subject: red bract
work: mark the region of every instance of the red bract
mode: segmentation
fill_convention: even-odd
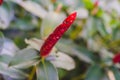
[[[0,0],[0,6],[3,2],[3,0]]]
[[[117,63],[120,62],[120,53],[116,54],[113,58],[113,63]]]
[[[74,21],[76,18],[76,14],[78,13],[75,12],[73,13],[66,18],[63,22],[63,23],[58,26],[53,32],[54,33],[51,33],[45,41],[45,42],[42,46],[40,52],[41,57],[47,57],[45,56],[49,55],[50,52],[53,47],[56,43],[62,36],[67,30]]]
[[[94,4],[94,7],[98,7],[99,1],[100,0],[96,0]]]

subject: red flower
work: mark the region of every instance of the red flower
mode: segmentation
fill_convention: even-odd
[[[115,63],[115,64],[119,62],[120,62],[120,53],[116,54],[113,58],[113,63]]]
[[[0,0],[0,6],[3,2],[3,0]]]
[[[99,1],[100,0],[96,0],[94,4],[94,8],[97,7],[98,7]]]
[[[42,46],[40,52],[41,57],[46,57],[48,54],[49,56],[49,54],[51,50],[57,42],[67,30],[69,28],[76,18],[76,14],[78,13],[75,12],[73,13],[66,18],[63,22],[63,23],[58,26],[53,32],[53,33],[50,34],[43,45]]]

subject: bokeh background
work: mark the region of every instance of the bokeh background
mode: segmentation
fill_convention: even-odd
[[[75,61],[76,65],[75,69],[68,71],[62,69],[58,69],[59,75],[59,79],[62,80],[120,80],[120,70],[119,72],[120,67],[119,63],[115,64],[114,64],[112,60],[115,54],[116,55],[120,50],[120,0],[4,0],[3,4],[1,5],[0,6],[0,55],[5,54],[13,56],[16,51],[24,48],[28,45],[24,42],[25,38],[37,38],[45,40],[54,29],[71,13],[76,11],[77,13],[77,17],[74,23],[70,29],[64,34],[62,38],[55,46],[62,52],[64,52],[72,57]],[[1,74],[1,76],[0,80],[15,80],[8,76]]]

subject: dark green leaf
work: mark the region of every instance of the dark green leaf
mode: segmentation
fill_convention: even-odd
[[[101,80],[103,73],[103,72],[100,66],[98,65],[93,65],[88,69],[85,80]]]

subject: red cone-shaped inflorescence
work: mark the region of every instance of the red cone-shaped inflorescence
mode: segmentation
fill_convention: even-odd
[[[56,43],[62,36],[67,30],[69,28],[76,18],[77,13],[75,12],[71,14],[63,21],[64,22],[60,24],[53,32],[54,33],[51,33],[45,41],[41,48],[40,53],[41,57],[46,57],[48,54],[49,56],[49,54],[51,50],[54,46]]]
[[[99,1],[100,0],[96,0],[94,4],[94,7],[98,7]]]
[[[0,0],[0,6],[3,2],[3,0]]]
[[[115,63],[115,64],[120,62],[120,53],[116,54],[113,58],[113,63]]]

